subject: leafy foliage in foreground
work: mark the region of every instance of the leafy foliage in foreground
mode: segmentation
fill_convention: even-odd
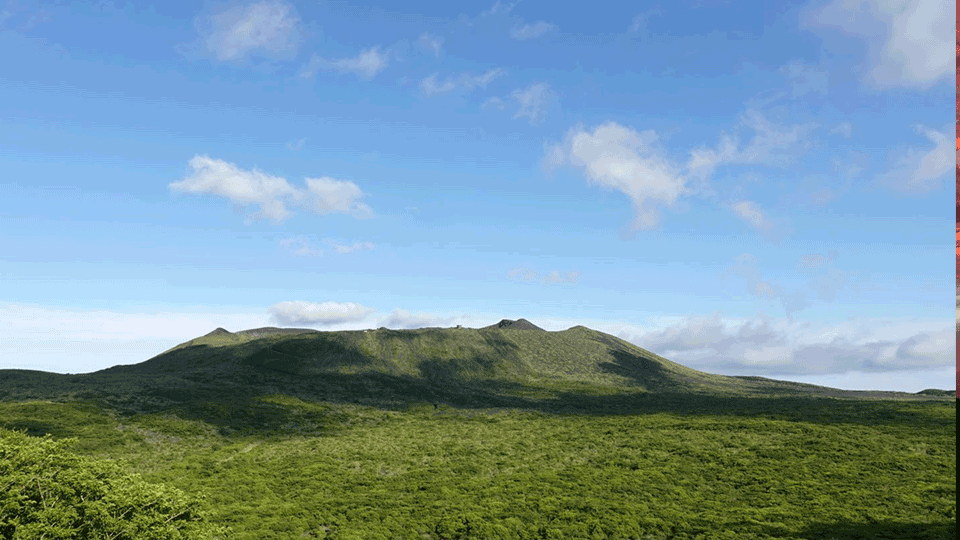
[[[299,435],[294,426],[253,435],[222,435],[213,425],[168,414],[115,417],[80,403],[0,403],[0,425],[16,426],[29,422],[55,434],[73,432],[82,415],[106,437],[71,443],[98,457],[110,456],[149,480],[194,493],[207,492],[212,522],[229,527],[237,540],[304,538],[409,540],[590,538],[605,539],[840,539],[871,538],[935,540],[955,537],[956,483],[955,400],[919,402],[663,396],[663,402],[634,403],[628,414],[608,413],[582,414],[418,406],[400,412],[367,406],[339,407],[330,421],[338,428],[323,434]],[[264,400],[295,415],[325,406],[277,394]],[[123,446],[110,441],[112,434],[122,434]]]
[[[64,449],[73,439],[55,441],[47,437],[39,439],[14,431],[0,429],[0,538],[18,540],[47,538],[67,540],[154,540],[215,538],[214,533],[223,531],[203,521],[204,513],[198,509],[199,500],[185,495],[181,490],[160,484],[150,484],[124,471],[115,463],[78,456]]]

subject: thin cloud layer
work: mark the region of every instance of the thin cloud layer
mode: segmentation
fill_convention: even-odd
[[[285,326],[292,325],[310,325],[325,326],[362,321],[375,311],[374,309],[354,303],[346,303],[328,302],[316,303],[301,301],[285,301],[273,305],[269,309],[272,319],[277,323]]]
[[[279,240],[279,245],[284,248],[289,250],[294,255],[300,257],[317,257],[322,256],[323,252],[320,250],[313,247],[305,236],[299,236],[295,237],[283,239]]]
[[[444,38],[427,33],[424,33],[419,36],[417,43],[423,48],[433,52],[434,56],[439,57]]]
[[[525,267],[511,269],[508,273],[508,277],[514,280],[522,282],[538,282],[549,285],[556,284],[576,284],[582,272],[576,271],[569,271],[564,273],[554,270],[545,275],[541,278],[535,271]]]
[[[256,169],[245,171],[233,164],[203,156],[196,156],[188,163],[193,169],[193,174],[179,182],[170,183],[169,188],[173,191],[185,193],[214,195],[226,198],[237,206],[256,205],[261,209],[249,217],[254,220],[265,219],[279,223],[284,221],[292,215],[291,206],[298,207],[316,214],[345,213],[361,219],[373,216],[372,208],[359,201],[364,195],[360,188],[348,181],[341,181],[326,177],[306,180],[306,189],[293,187],[283,178],[270,175]]]
[[[847,34],[864,38],[869,50],[870,65],[866,72],[867,79],[875,88],[910,87],[925,89],[951,75],[949,59],[949,42],[955,30],[955,24],[948,16],[954,6],[947,0],[916,0],[896,1],[874,0],[836,0],[801,15],[802,26],[835,29]]]
[[[266,1],[243,6],[237,6],[229,8],[205,18],[198,18],[195,23],[208,50],[213,53],[218,60],[236,60],[254,52],[267,52],[276,55],[287,55],[295,52],[300,40],[301,26],[294,7],[286,2],[278,1]]]
[[[380,52],[378,45],[364,50],[357,57],[334,60],[328,60],[317,54],[312,54],[310,61],[301,69],[300,76],[304,78],[312,78],[317,71],[323,70],[336,71],[342,73],[352,73],[365,80],[370,80],[388,66],[388,54]]]
[[[332,246],[336,253],[341,254],[347,254],[363,250],[371,250],[376,247],[374,243],[363,241],[365,242],[356,242],[352,244],[342,244],[330,239],[325,239],[324,242]]]
[[[438,82],[437,73],[432,74],[421,81],[421,88],[426,96],[431,96],[437,94],[449,92],[457,88],[463,88],[470,92],[478,87],[485,88],[491,81],[500,76],[506,74],[506,70],[499,68],[495,68],[487,71],[480,75],[472,75],[468,73],[464,73],[454,78],[447,78],[442,82]]]
[[[531,25],[531,24],[516,25],[510,29],[510,37],[516,40],[527,40],[536,38],[541,36],[553,29],[557,26],[543,21],[539,21]]]

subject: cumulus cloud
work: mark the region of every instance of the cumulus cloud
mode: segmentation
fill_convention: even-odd
[[[494,79],[499,76],[506,74],[506,70],[499,68],[495,68],[489,70],[482,74],[474,76],[468,73],[462,74],[455,78],[447,78],[442,82],[438,82],[437,73],[432,74],[421,81],[421,88],[427,96],[451,91],[458,87],[466,88],[469,92],[478,87],[484,88]]]
[[[532,24],[515,25],[510,31],[510,36],[516,40],[524,40],[533,39],[541,36],[557,26],[543,21],[539,21],[531,25]]]
[[[428,33],[424,33],[419,36],[417,43],[422,47],[433,52],[435,56],[439,56],[442,45],[444,41],[443,37],[432,35]]]
[[[251,215],[249,219],[268,219],[278,223],[282,222],[293,214],[288,206],[296,206],[317,214],[346,213],[360,219],[372,217],[372,209],[360,200],[364,194],[353,182],[335,180],[331,178],[306,179],[306,190],[292,186],[283,178],[270,175],[256,169],[245,171],[233,164],[203,156],[195,156],[189,163],[194,173],[181,181],[168,184],[172,191],[185,193],[217,195],[226,198],[236,205],[241,206],[254,204],[260,206],[260,211]]]
[[[353,73],[362,79],[369,80],[388,66],[388,54],[380,52],[378,45],[364,50],[357,57],[334,60],[327,60],[314,53],[308,63],[301,69],[300,76],[304,78],[310,78],[319,70],[330,70],[345,73]]]
[[[288,3],[280,1],[267,1],[231,7],[206,17],[198,17],[195,21],[195,27],[201,35],[208,50],[214,54],[217,59],[222,61],[240,59],[250,53],[256,52],[284,56],[289,56],[295,52],[300,40],[301,26],[294,7]]]
[[[297,236],[289,238],[279,240],[280,246],[291,251],[296,256],[317,257],[322,255],[322,251],[314,248],[305,236]]]
[[[525,267],[511,269],[508,273],[508,277],[517,281],[526,282],[538,282],[549,285],[554,284],[576,284],[581,274],[579,271],[571,271],[563,273],[554,270],[545,275],[541,278],[535,271]]]
[[[939,131],[915,124],[914,128],[931,142],[934,146],[925,150],[907,149],[906,153],[899,158],[891,169],[877,178],[879,183],[900,192],[916,194],[924,194],[941,187],[952,163],[950,158],[955,157],[956,150],[949,146],[949,133],[946,129]]]
[[[371,250],[376,247],[374,243],[363,241],[365,242],[357,242],[348,245],[339,243],[330,239],[325,239],[324,242],[332,246],[335,251],[339,254],[347,254],[362,250]]]
[[[833,374],[855,371],[872,372],[898,371],[949,366],[956,361],[951,339],[952,330],[913,329],[907,331],[886,325],[868,325],[861,323],[850,323],[817,330],[794,323],[776,323],[766,316],[743,321],[726,319],[717,314],[708,317],[698,316],[688,317],[663,328],[624,335],[624,339],[688,366],[718,373],[761,376]]]
[[[846,34],[863,38],[867,44],[870,68],[866,71],[868,79],[877,89],[902,86],[925,89],[952,75],[949,53],[950,40],[955,30],[949,16],[953,3],[947,0],[907,0],[897,1],[875,0],[833,0],[829,4],[806,11],[801,16],[802,26],[837,29]]]
[[[531,125],[538,125],[543,119],[551,99],[551,94],[548,83],[536,83],[524,89],[517,89],[512,94],[513,98],[517,101],[520,107],[518,111],[513,117],[514,119],[523,117],[527,117]]]
[[[578,126],[568,131],[563,142],[546,147],[543,165],[548,171],[560,165],[568,164],[583,170],[589,182],[605,188],[621,191],[632,200],[636,217],[631,226],[633,230],[654,228],[660,220],[656,205],[672,205],[685,189],[685,181],[677,166],[670,161],[657,143],[658,137],[655,131],[649,130],[639,132],[614,122],[607,122],[590,131]]]
[[[324,326],[361,321],[376,310],[354,303],[347,303],[327,302],[317,303],[301,301],[285,301],[273,305],[269,309],[272,318],[276,323],[287,326],[292,325],[313,325]]]

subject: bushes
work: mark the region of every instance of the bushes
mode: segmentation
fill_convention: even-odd
[[[162,485],[147,484],[136,475],[127,474],[114,462],[94,460],[67,452],[64,447],[74,441],[70,439],[58,441],[45,437],[41,439],[0,428],[0,538],[14,540],[40,538],[90,540],[155,540],[179,539],[186,540],[219,538],[225,532],[206,523],[204,513],[199,509],[200,499],[189,497],[177,489]]]

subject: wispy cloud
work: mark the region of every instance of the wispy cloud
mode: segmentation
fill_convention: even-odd
[[[535,271],[525,267],[513,268],[508,273],[508,277],[514,280],[522,282],[538,282],[549,285],[556,284],[576,284],[582,272],[576,271],[571,271],[563,273],[556,271],[552,271],[545,275],[541,278]]]
[[[950,146],[949,128],[939,131],[918,124],[913,128],[935,145],[927,150],[917,150],[909,147],[896,161],[889,171],[877,177],[877,182],[902,193],[925,194],[942,186],[951,165],[954,165],[956,149]]]
[[[839,124],[830,131],[831,134],[836,133],[841,135],[846,138],[850,138],[852,135],[852,125],[846,121]]]
[[[510,29],[510,36],[516,40],[524,40],[533,39],[541,36],[553,29],[557,26],[543,21],[539,21],[531,25],[531,24],[516,25]]]
[[[786,167],[791,164],[810,147],[807,137],[818,124],[808,123],[789,126],[778,126],[769,121],[757,110],[749,109],[739,118],[738,127],[746,127],[754,132],[754,136],[748,144],[742,147],[739,136],[722,133],[718,143],[714,148],[700,147],[691,151],[687,166],[691,175],[704,182],[709,179],[718,167],[725,164],[759,164]]]
[[[283,248],[290,250],[295,256],[306,257],[316,257],[321,256],[323,252],[313,247],[305,236],[297,236],[280,240],[279,245]]]
[[[487,71],[480,75],[472,75],[468,73],[462,74],[455,78],[447,78],[442,82],[438,82],[437,77],[437,72],[423,79],[420,85],[425,95],[430,96],[436,94],[448,92],[460,87],[465,88],[470,91],[477,87],[485,88],[494,79],[502,75],[506,74],[506,70],[499,68],[495,68]]]
[[[371,79],[388,66],[388,54],[380,52],[379,45],[363,50],[357,57],[334,60],[327,60],[314,53],[309,62],[301,69],[300,76],[304,78],[310,78],[319,70],[330,70],[345,73],[353,73],[365,80]]]
[[[518,111],[512,118],[527,117],[531,125],[538,125],[543,119],[552,96],[548,84],[544,83],[535,83],[524,89],[518,89],[513,92],[512,96],[518,103],[520,107]]]
[[[754,202],[745,200],[736,202],[731,205],[731,210],[739,217],[756,229],[760,231],[765,231],[769,229],[771,225],[769,221],[761,210],[757,206]]]
[[[193,174],[181,181],[169,184],[170,189],[177,192],[214,195],[226,198],[237,206],[254,205],[260,206],[260,211],[248,217],[253,220],[266,219],[279,223],[293,215],[288,206],[295,206],[319,215],[338,213],[350,214],[359,219],[373,217],[373,210],[366,204],[359,201],[365,195],[354,183],[330,178],[306,178],[306,189],[293,187],[284,178],[270,175],[256,169],[245,171],[233,164],[203,156],[196,156],[188,163],[193,169]]]
[[[743,279],[746,285],[747,290],[759,298],[768,298],[780,304],[784,310],[788,319],[792,322],[794,314],[810,306],[806,293],[798,290],[790,290],[775,281],[763,279],[758,265],[759,259],[750,253],[743,253],[735,258],[735,264],[721,272],[721,279],[726,280],[728,276],[735,275]]]
[[[273,320],[282,325],[313,325],[324,326],[361,321],[376,311],[371,308],[354,303],[347,303],[327,302],[317,303],[301,301],[284,301],[270,307],[269,311]]]
[[[285,144],[287,148],[293,151],[297,151],[301,150],[304,146],[306,139],[302,138],[295,141],[290,141]]]
[[[482,105],[481,108],[485,109],[490,108],[496,108],[502,111],[505,107],[503,100],[496,96],[488,98]]]
[[[955,26],[949,17],[955,5],[948,0],[911,0],[891,2],[880,0],[834,0],[826,5],[809,10],[801,14],[801,25],[807,28],[816,27],[836,29],[848,34],[863,37],[868,47],[870,68],[866,71],[869,82],[878,89],[902,86],[924,89],[952,76],[949,52]]]
[[[424,33],[419,36],[417,43],[422,47],[433,52],[435,56],[439,56],[444,39],[443,37],[437,36],[428,33]]]
[[[196,28],[203,38],[207,48],[221,61],[240,59],[250,53],[259,51],[282,55],[287,55],[295,52],[300,41],[301,25],[293,5],[280,1],[266,1],[247,5],[231,7],[207,17],[198,17],[195,21]]]
[[[645,37],[648,33],[648,26],[650,18],[656,15],[663,15],[663,11],[658,6],[636,15],[632,19],[629,31],[632,32],[637,33]]]
[[[347,254],[362,250],[371,250],[375,248],[375,244],[366,241],[362,242],[356,242],[348,245],[329,239],[325,239],[324,242],[332,246],[335,251],[339,254]]]
[[[810,93],[826,94],[828,87],[828,75],[826,70],[794,60],[779,69],[780,73],[784,74],[787,78],[791,88],[791,94],[794,98],[803,96]]]
[[[498,0],[497,0],[490,9],[481,12],[479,16],[483,17],[492,15],[505,14],[509,13],[520,1],[509,3],[502,3]]]

